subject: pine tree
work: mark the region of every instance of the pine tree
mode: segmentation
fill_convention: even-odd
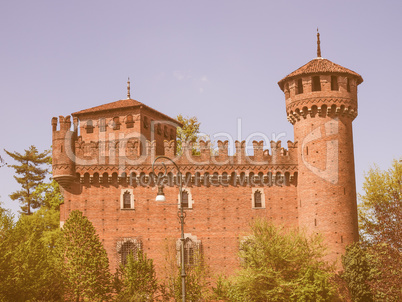
[[[62,257],[64,260],[63,268],[65,281],[65,287],[66,299],[69,301],[106,301],[110,300],[111,286],[111,277],[107,254],[91,222],[79,211],[76,210],[71,212],[69,217],[63,227],[63,238],[61,246]]]
[[[17,152],[11,152],[4,150],[11,158],[20,163],[20,165],[8,165],[15,169],[16,174],[21,176],[13,176],[22,187],[22,189],[15,192],[10,195],[11,200],[17,200],[22,204],[21,209],[21,213],[31,215],[31,210],[41,206],[40,202],[33,197],[33,193],[35,189],[45,178],[48,172],[47,168],[41,168],[42,165],[48,163],[50,159],[49,155],[49,151],[45,151],[40,154],[35,146],[30,146],[28,150],[25,150],[25,154],[21,154]]]

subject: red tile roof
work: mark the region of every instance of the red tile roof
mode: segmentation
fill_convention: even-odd
[[[315,58],[306,64],[291,73],[278,82],[278,84],[283,91],[284,86],[284,82],[294,77],[301,75],[323,73],[341,73],[351,75],[357,78],[357,85],[363,82],[362,77],[357,73],[351,70],[334,63],[327,59],[319,58]]]
[[[142,106],[143,107],[164,117],[169,120],[174,122],[181,126],[181,124],[176,120],[150,107],[138,101],[131,99],[123,99],[125,100],[121,100],[94,107],[87,109],[82,110],[71,114],[73,115],[71,116],[77,116],[77,117],[90,114],[92,113],[96,113],[104,111],[109,111],[121,109],[129,109]]]

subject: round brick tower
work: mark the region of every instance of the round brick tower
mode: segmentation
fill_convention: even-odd
[[[317,32],[317,57],[284,78],[277,83],[285,94],[287,118],[294,126],[294,140],[298,142],[298,215],[300,229],[304,229],[309,233],[321,233],[328,247],[328,253],[327,260],[336,261],[340,268],[340,255],[344,254],[346,245],[358,240],[358,225],[352,127],[352,122],[357,115],[357,86],[364,81],[360,75],[350,70],[321,57],[319,34]]]

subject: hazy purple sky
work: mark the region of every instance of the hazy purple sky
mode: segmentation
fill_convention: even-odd
[[[165,1],[48,1],[0,1],[0,97],[1,101],[0,136],[0,155],[11,164],[3,149],[21,152],[33,144],[41,151],[51,146],[51,118],[125,98],[127,76],[132,79],[131,97],[173,117],[180,113],[189,116],[197,116],[202,125],[201,130],[212,135],[225,131],[238,139],[237,122],[241,118],[243,140],[253,132],[262,132],[270,138],[285,133],[281,141],[293,140],[293,127],[286,119],[284,96],[277,83],[281,78],[316,57],[316,27],[320,28],[322,56],[336,63],[360,73],[365,81],[359,86],[359,115],[354,122],[354,141],[356,165],[357,191],[361,192],[364,172],[375,162],[383,169],[390,167],[392,159],[402,157],[401,115],[402,111],[402,60],[402,1],[237,1],[233,0]],[[4,166],[0,171],[0,200],[15,212],[20,206],[9,199],[8,195],[19,188],[13,177],[13,170]]]

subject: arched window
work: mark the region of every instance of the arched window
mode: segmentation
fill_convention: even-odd
[[[136,260],[138,256],[138,251],[142,250],[142,246],[141,241],[133,238],[126,238],[121,241],[118,241],[117,244],[116,248],[118,253],[118,260],[121,264],[125,265],[127,264],[129,255],[132,254],[134,259]]]
[[[127,190],[123,195],[123,208],[131,208],[131,195]]]
[[[201,250],[201,241],[197,240],[197,236],[192,236],[191,234],[185,238],[184,243],[184,262],[186,266],[192,266],[197,265],[200,260]],[[180,267],[182,258],[181,257],[181,245],[182,243],[180,239],[176,241],[176,247],[178,264]]]
[[[183,191],[182,194],[182,202],[181,204],[183,208],[188,208],[189,206],[189,193],[187,191]]]
[[[134,122],[133,117],[132,115],[128,115],[126,119],[126,128],[133,128],[134,126]]]
[[[119,130],[120,128],[120,124],[119,117],[114,117],[113,120],[113,130]]]
[[[133,209],[134,209],[134,196],[133,189],[122,189],[120,195],[120,209],[124,210]],[[116,174],[116,181],[117,179],[117,172]]]
[[[257,208],[261,208],[262,206],[262,195],[260,191],[258,190],[254,192],[254,207]]]

